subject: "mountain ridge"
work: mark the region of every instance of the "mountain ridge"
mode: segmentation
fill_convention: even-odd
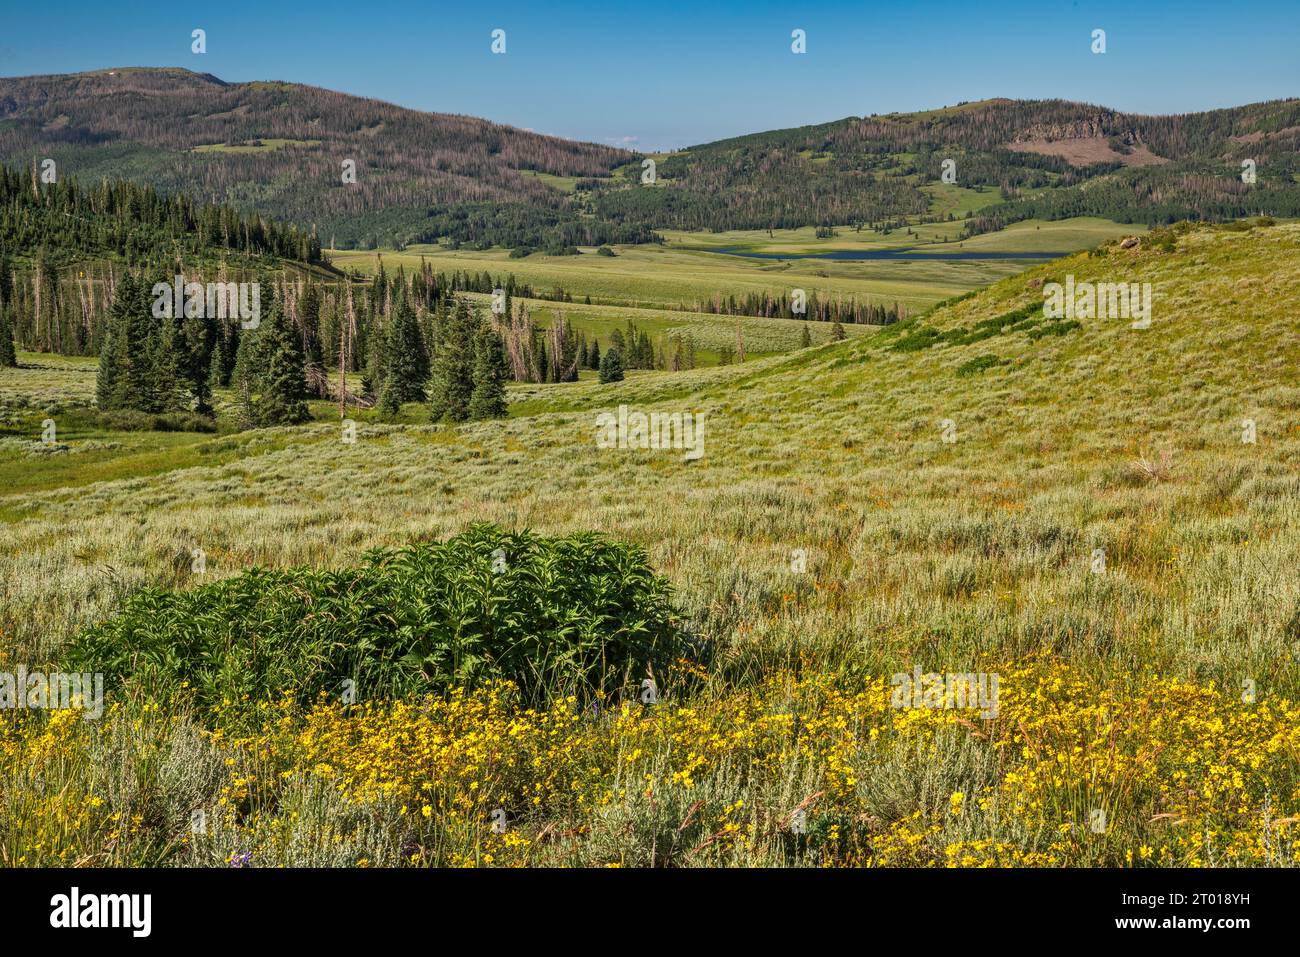
[[[539,229],[569,226],[573,239],[638,241],[639,235],[582,235],[581,222],[564,193],[541,180],[542,175],[573,178],[605,175],[634,156],[616,148],[549,137],[470,116],[415,111],[379,100],[281,81],[234,83],[179,68],[121,68],[84,73],[0,79],[0,153],[10,165],[30,163],[34,155],[54,157],[59,167],[80,178],[122,177],[139,180],[168,192],[186,192],[205,202],[222,201],[305,227],[317,226],[323,237],[341,231],[350,244],[427,231],[427,210],[455,211],[465,221],[488,204],[515,204],[525,209],[514,213]],[[474,229],[462,229],[462,240],[474,241]],[[354,182],[347,181],[348,163],[355,169]]]
[[[998,193],[966,205],[964,235],[994,231],[1019,220],[1090,215],[1154,226],[1182,219],[1226,220],[1251,215],[1300,216],[1300,99],[1275,100],[1201,112],[1150,116],[1058,99],[1020,100],[999,97],[912,113],[878,114],[730,137],[657,156],[652,188],[643,188],[641,153],[543,135],[471,116],[413,110],[380,100],[284,81],[228,82],[214,75],[168,66],[0,79],[0,162],[29,164],[34,157],[54,157],[60,168],[82,178],[121,177],[316,230],[323,245],[354,249],[432,241],[562,253],[583,245],[654,242],[660,229],[718,230],[853,226],[885,230],[944,217],[934,191],[951,186]],[[1248,160],[1255,182],[1242,175]]]

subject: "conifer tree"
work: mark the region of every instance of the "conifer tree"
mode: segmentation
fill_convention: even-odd
[[[254,406],[254,419],[259,426],[299,424],[311,418],[305,402],[307,394],[301,335],[272,295],[269,307],[263,302],[263,315],[258,335],[261,369],[259,388]]]
[[[807,348],[811,346],[811,337],[808,325],[804,323],[801,331],[800,348]]]
[[[117,284],[103,334],[96,383],[96,402],[100,410],[120,408],[125,404],[126,385],[125,381],[126,359],[124,352],[126,315],[127,303],[135,297],[134,277],[128,271]]]
[[[362,379],[362,393],[373,398],[382,395],[387,362],[387,348],[388,334],[387,325],[380,316],[376,316],[368,330],[365,345],[365,361]]]
[[[510,376],[510,371],[501,337],[490,325],[485,323],[480,328],[476,338],[473,376],[474,382],[469,404],[469,415],[471,419],[499,418],[507,414],[506,383]]]
[[[395,414],[404,402],[422,402],[426,400],[425,386],[430,372],[426,349],[416,318],[404,293],[399,293],[388,328],[387,341],[384,346],[384,366],[382,376],[381,408],[387,415]]]
[[[10,318],[10,308],[6,305],[0,305],[0,367],[17,367],[18,363],[12,325]]]
[[[157,411],[155,355],[153,347],[158,320],[153,315],[154,300],[148,278],[142,274],[128,289],[128,296],[123,302],[123,333],[121,354],[125,360],[125,388],[120,406],[148,412]]]
[[[560,371],[564,381],[577,381],[580,364],[579,343],[576,332],[572,326],[566,323],[563,339],[563,360]]]
[[[464,300],[458,300],[449,315],[444,318],[433,364],[431,387],[431,419],[436,422],[442,420],[461,422],[469,419],[469,405],[473,390],[474,340],[477,324]]]
[[[238,392],[240,410],[239,423],[241,428],[252,428],[255,424],[253,399],[261,373],[261,351],[258,344],[259,336],[256,330],[243,331],[238,339],[235,360],[230,381]]]
[[[147,337],[142,336],[143,325],[135,314],[150,307],[140,281],[128,270],[117,283],[102,340],[96,387],[97,406],[102,410],[133,408],[145,410],[152,397],[152,369],[147,367]]]
[[[224,356],[219,336],[211,352],[207,383],[207,390],[209,397],[218,389],[224,387]]]
[[[382,311],[388,290],[388,283],[386,271],[380,256],[378,270],[371,285],[369,299],[371,305],[376,313]]]
[[[0,367],[17,367],[17,359],[13,325],[12,288],[12,271],[7,257],[0,253]]]
[[[180,328],[184,351],[181,357],[187,388],[195,400],[195,410],[198,414],[207,415],[212,413],[210,376],[216,340],[220,337],[215,336],[210,319],[198,316],[185,319]]]
[[[187,397],[182,359],[184,350],[177,320],[162,318],[149,344],[149,357],[152,370],[153,391],[150,404],[146,411],[158,413],[180,411],[186,407]]]
[[[604,354],[601,360],[599,370],[599,381],[604,384],[624,380],[624,369],[621,355],[616,348],[610,347]]]

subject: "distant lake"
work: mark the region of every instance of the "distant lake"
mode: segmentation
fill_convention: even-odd
[[[812,259],[846,261],[877,260],[937,261],[960,260],[1048,260],[1072,255],[1068,252],[1019,252],[997,251],[946,252],[928,253],[919,251],[917,247],[873,250],[838,250],[821,253],[767,253],[750,251],[738,246],[725,247],[684,247],[694,251],[712,252],[749,258],[780,260],[795,259]]]

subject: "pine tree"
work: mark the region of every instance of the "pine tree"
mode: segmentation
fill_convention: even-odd
[[[103,410],[127,408],[130,391],[128,379],[130,360],[127,350],[131,309],[138,307],[139,287],[135,278],[128,270],[117,283],[103,334],[96,386],[96,398],[98,409]]]
[[[469,416],[469,403],[473,390],[474,338],[478,323],[471,315],[465,300],[458,300],[454,308],[442,323],[441,338],[437,346],[433,365],[431,387],[431,419],[436,422],[444,419],[454,422],[466,421]]]
[[[587,365],[589,369],[594,371],[599,369],[601,358],[601,354],[599,348],[598,341],[593,338],[589,352]]]
[[[159,413],[180,411],[186,408],[188,401],[184,378],[182,361],[184,349],[177,321],[165,318],[159,321],[159,325],[151,341],[149,350],[152,369],[153,393],[149,411]]]
[[[214,333],[211,320],[201,317],[190,317],[181,324],[184,352],[182,358],[184,375],[188,389],[195,401],[195,412],[206,416],[212,413],[210,376],[217,337]]]
[[[388,289],[387,275],[380,255],[377,272],[371,285],[369,300],[372,307],[376,312],[381,310],[385,301]]]
[[[305,375],[305,362],[300,334],[273,296],[270,305],[263,304],[263,317],[259,331],[260,361],[262,366],[258,392],[254,407],[254,419],[259,426],[299,424],[311,418],[305,402],[307,395]]]
[[[148,279],[142,275],[129,288],[127,297],[123,300],[123,333],[121,354],[124,358],[125,370],[125,388],[120,406],[148,412],[158,411],[155,380],[154,331],[159,320],[153,317],[153,297]]]
[[[599,370],[599,381],[603,384],[624,380],[624,367],[620,352],[611,346],[604,354],[601,360]]]
[[[261,351],[258,344],[259,336],[258,331],[251,330],[242,332],[238,339],[234,364],[230,380],[232,385],[237,389],[240,409],[239,422],[241,428],[251,428],[255,425],[254,416],[253,396],[261,375]]]
[[[248,385],[255,392],[262,373],[261,359],[261,351],[258,346],[260,330],[244,330],[238,339],[234,363],[230,380],[231,384],[237,386]]]
[[[388,335],[387,324],[377,315],[369,327],[365,344],[365,363],[362,378],[362,394],[372,397],[381,396],[383,391],[384,379],[388,361],[387,350]]]
[[[471,419],[503,418],[507,412],[506,383],[510,376],[510,371],[501,337],[490,325],[483,324],[476,339],[473,375],[474,383],[469,403],[469,415]]]
[[[422,402],[426,400],[425,384],[430,372],[426,349],[418,323],[404,293],[398,296],[389,325],[387,340],[384,347],[384,367],[382,375],[381,409],[387,414],[394,415],[404,402]]]
[[[832,326],[832,341],[843,341],[847,336],[842,324],[837,319]]]
[[[221,386],[231,386],[235,363],[237,358],[240,339],[243,334],[240,324],[236,322],[218,328],[219,350],[221,357]]]
[[[102,411],[120,407],[123,402],[124,388],[124,368],[120,360],[122,345],[122,324],[121,302],[124,297],[124,284],[133,282],[129,274],[117,286],[116,293],[103,332],[96,381],[96,405]]]
[[[12,325],[9,317],[10,311],[8,305],[0,305],[0,367],[17,367],[18,363]]]
[[[224,378],[224,356],[219,336],[212,350],[207,382],[208,395],[210,396],[225,385]]]
[[[811,346],[811,337],[808,325],[805,322],[802,327],[800,342],[800,348],[807,348]]]
[[[7,257],[0,255],[0,367],[17,367],[17,359],[12,317],[14,311],[11,305],[12,294],[12,271]]]

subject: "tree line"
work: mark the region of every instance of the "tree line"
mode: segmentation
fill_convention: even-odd
[[[240,427],[297,424],[309,420],[308,400],[338,400],[342,412],[351,407],[374,407],[385,417],[394,417],[409,403],[428,403],[430,420],[455,422],[506,415],[506,383],[576,381],[580,369],[597,370],[605,381],[621,377],[624,369],[689,369],[697,365],[694,338],[677,333],[658,343],[632,321],[612,331],[606,350],[559,315],[544,327],[531,320],[527,304],[504,296],[497,311],[485,310],[453,290],[450,280],[426,267],[420,271],[389,274],[382,268],[366,287],[349,281],[336,285],[258,274],[260,313],[252,322],[238,316],[212,317],[201,308],[187,309],[184,298],[167,306],[157,293],[176,278],[158,271],[123,271],[114,278],[101,331],[96,397],[100,410],[155,415],[180,414],[213,417],[217,390],[230,390]],[[349,385],[349,374],[360,383],[354,392]]]
[[[1300,183],[1259,179],[1257,186],[1243,183],[1238,171],[1228,170],[1221,164],[1217,170],[1162,167],[1155,166],[1123,170],[1104,180],[1089,183],[1087,188],[1045,191],[1030,197],[1017,197],[984,209],[964,222],[963,237],[1000,230],[1013,223],[1033,218],[1053,220],[1079,216],[1099,216],[1118,222],[1158,226],[1183,221],[1223,222],[1244,217],[1264,215],[1285,218],[1300,216]]]
[[[199,205],[183,193],[164,194],[146,185],[103,179],[96,185],[87,187],[53,169],[55,182],[43,182],[45,171],[34,162],[28,170],[0,166],[0,249],[46,251],[46,258],[58,262],[72,254],[114,254],[129,263],[141,263],[159,258],[227,252],[246,257],[272,257],[316,264],[321,261],[320,243],[311,233],[255,215],[243,215],[228,205]]]
[[[906,308],[898,303],[884,304],[818,297],[815,292],[808,294],[804,303],[805,312],[796,312],[793,293],[773,294],[766,292],[752,292],[740,297],[729,295],[724,297],[719,294],[710,300],[693,304],[693,311],[721,315],[793,319],[824,322],[881,325],[889,325],[907,317]]]
[[[258,279],[260,310],[253,319],[192,314],[187,308],[161,306],[157,291],[174,277],[127,270],[115,281],[102,333],[95,396],[100,411],[152,414],[185,413],[213,417],[213,396],[218,389],[231,389],[241,428],[298,424],[311,418],[307,403],[312,398],[337,398],[341,407],[377,405],[385,415],[394,415],[408,402],[429,402],[432,421],[456,421],[505,415],[505,383],[510,376],[500,333],[464,298],[439,298],[434,311],[417,310],[409,283],[395,282],[388,288],[369,332],[361,393],[351,394],[346,381],[359,301],[350,282],[342,292],[346,319],[339,327],[339,374],[329,372],[328,329],[321,324],[321,286],[262,275]]]

